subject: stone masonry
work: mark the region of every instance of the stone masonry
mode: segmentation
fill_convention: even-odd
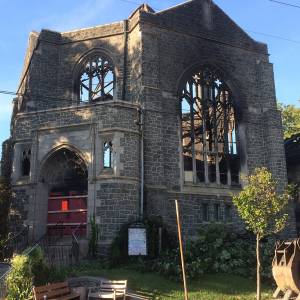
[[[212,66],[220,71],[222,78],[232,92],[235,108],[237,127],[237,145],[240,162],[240,174],[247,174],[257,166],[268,166],[283,187],[287,180],[280,114],[276,106],[273,70],[266,45],[253,40],[218,7],[211,0],[193,0],[156,13],[148,5],[142,5],[125,21],[62,33],[46,30],[31,33],[23,71],[18,92],[23,95],[14,99],[14,112],[12,118],[13,170],[11,174],[15,195],[11,217],[16,227],[23,223],[30,226],[33,238],[37,239],[46,233],[47,206],[51,183],[45,179],[49,175],[46,166],[54,153],[66,148],[80,156],[87,166],[88,219],[94,215],[100,228],[101,243],[108,245],[115,236],[122,224],[138,219],[140,212],[141,188],[142,176],[140,165],[144,164],[144,213],[149,216],[158,214],[170,228],[176,230],[174,199],[180,200],[183,230],[186,237],[192,237],[200,226],[213,222],[225,223],[239,230],[243,228],[243,224],[236,215],[231,203],[231,194],[240,191],[240,185],[232,186],[189,182],[185,181],[182,157],[181,122],[179,87],[192,70],[206,66]],[[115,78],[113,98],[100,101],[81,103],[78,99],[78,76],[86,57],[94,54],[105,55],[113,62]],[[107,140],[113,143],[111,170],[104,169],[102,144]],[[21,171],[22,155],[30,155],[30,173],[24,177]],[[293,215],[289,234],[293,233]],[[140,153],[143,141],[144,152]],[[139,124],[142,115],[143,125]]]

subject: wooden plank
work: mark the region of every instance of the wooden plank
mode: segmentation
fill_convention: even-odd
[[[73,210],[59,210],[51,211],[53,210],[48,210],[48,214],[52,214],[61,213],[61,214],[66,213],[72,213],[87,212],[87,209],[75,209]]]
[[[287,290],[284,296],[283,300],[289,300],[292,295],[293,292],[291,290]]]
[[[300,300],[300,294],[299,294],[295,300]]]
[[[103,289],[110,290],[125,290],[127,286],[127,282],[126,280],[124,281],[102,281],[100,285],[101,290],[105,290]]]
[[[55,196],[51,197],[50,195],[49,199],[52,200],[57,200],[66,199],[70,199],[75,198],[73,199],[80,198],[78,199],[83,198],[88,198],[88,195],[82,195],[78,196]]]
[[[64,295],[53,298],[50,300],[67,300],[76,299],[80,299],[80,295],[76,293],[71,293],[73,294]],[[34,299],[36,300],[43,300],[45,299],[44,296],[40,296],[37,298]],[[47,298],[48,300],[48,297]]]
[[[80,295],[80,294],[74,292],[71,294],[67,295],[57,298],[57,300],[68,300],[75,299],[79,299]]]
[[[276,290],[273,294],[273,298],[277,298],[279,295],[281,291],[281,290],[278,286]]]
[[[101,281],[100,286],[101,287],[96,287],[91,289],[89,293],[89,297],[94,297],[96,298],[101,294],[105,295],[105,297],[109,297],[114,298],[114,295],[118,297],[123,296],[125,296],[127,287],[127,280],[123,280],[121,281]]]
[[[59,226],[76,226],[80,225],[84,226],[88,224],[86,223],[60,223]],[[46,225],[50,227],[53,226],[53,227],[57,226],[57,223],[49,223]]]
[[[126,286],[126,284],[104,284],[106,285],[101,285],[102,288],[113,288],[111,289],[120,288],[125,288]]]
[[[45,296],[50,299],[65,300],[74,299],[78,299],[80,296],[80,294],[75,292],[71,292],[67,282],[61,282],[63,283],[58,283],[46,285],[45,286],[35,287],[33,289],[35,300],[43,300]]]
[[[58,289],[54,289],[50,291],[49,290],[46,294],[48,299],[49,297],[50,299],[54,297],[66,295],[70,293],[70,290],[68,286],[67,287]]]
[[[47,291],[51,291],[52,289],[56,289],[63,288],[69,285],[68,284],[67,282],[61,282],[59,283],[50,284],[46,285],[37,287],[34,287],[35,291],[38,293],[46,292]]]

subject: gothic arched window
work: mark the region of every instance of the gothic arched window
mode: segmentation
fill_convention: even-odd
[[[90,102],[113,99],[115,80],[114,72],[114,68],[112,63],[109,59],[104,56],[92,56],[86,60],[84,66],[81,71],[79,78],[79,94],[80,102]]]
[[[21,167],[21,172],[22,176],[28,176],[30,175],[31,161],[31,150],[25,150],[22,152]]]
[[[103,164],[104,168],[112,168],[112,142],[105,142],[103,146]]]
[[[193,73],[185,83],[181,92],[182,142],[185,181],[210,183],[231,185],[239,183],[239,162],[237,148],[235,113],[230,90],[217,74],[209,68],[204,68],[201,70]]]

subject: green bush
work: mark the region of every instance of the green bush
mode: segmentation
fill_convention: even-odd
[[[43,250],[39,247],[35,247],[29,254],[29,261],[31,268],[31,269],[33,276],[33,281],[34,285],[38,286],[47,284],[50,280],[49,279],[50,270],[48,266],[46,264],[44,260],[44,255]]]
[[[19,300],[31,299],[31,294],[32,286],[34,285],[38,286],[47,284],[52,281],[54,273],[57,278],[59,274],[58,275],[58,271],[50,269],[47,265],[44,260],[44,253],[40,247],[36,247],[30,251],[25,255],[17,255],[13,257],[12,262],[12,268],[6,280],[8,295],[7,299],[21,299]]]
[[[49,268],[49,272],[48,281],[50,283],[56,283],[65,281],[69,272],[72,274],[71,270],[68,270],[70,269],[65,267],[57,268],[52,266],[52,267]]]
[[[89,242],[89,249],[88,251],[89,257],[94,258],[97,256],[98,246],[99,230],[97,222],[96,224],[95,216],[94,216],[90,218],[91,234]]]
[[[256,273],[256,263],[255,240],[253,235],[248,234],[238,235],[227,229],[222,226],[216,225],[212,225],[200,230],[196,240],[187,242],[185,246],[185,257],[186,273],[189,278],[197,278],[203,274],[212,273],[225,273],[238,275],[246,277],[254,277]],[[177,279],[181,279],[181,269],[179,248],[167,251],[159,258],[154,260],[144,260],[139,269],[154,271],[167,276]],[[266,279],[271,278],[271,264],[274,251],[275,240],[271,239],[262,241],[262,276]]]
[[[144,225],[146,229],[147,235],[147,259],[153,259],[159,257],[159,233],[158,235],[159,228],[162,228],[162,242],[161,246],[163,251],[174,248],[176,244],[175,237],[170,234],[167,230],[160,217],[153,217],[149,218],[146,218],[138,222]],[[109,259],[111,266],[118,265],[122,263],[126,263],[131,259],[128,255],[128,229],[137,222],[130,222],[122,226],[117,237],[114,240],[111,246],[110,251],[110,257]],[[133,257],[131,260],[135,260]],[[138,262],[140,260],[138,257]]]
[[[33,276],[30,263],[28,256],[22,255],[18,255],[13,258],[11,262],[12,266],[12,269],[8,276],[6,280],[7,289],[8,293],[7,298],[9,300],[25,300],[32,299],[32,290]]]

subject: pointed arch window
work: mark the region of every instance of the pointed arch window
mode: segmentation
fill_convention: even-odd
[[[185,82],[180,96],[181,102],[182,150],[185,177],[185,181],[209,183],[228,185],[239,184],[239,162],[237,149],[236,125],[234,108],[231,92],[227,86],[217,74],[209,68],[204,68],[201,70],[193,73]]]
[[[86,60],[85,64],[80,73],[79,80],[79,98],[81,103],[94,102],[104,100],[109,100],[113,99],[114,94],[115,82],[114,67],[110,59],[104,56],[99,55],[97,56],[93,56]]]
[[[103,167],[107,169],[108,168],[112,168],[112,142],[110,141],[105,141],[103,147]]]
[[[29,150],[25,150],[22,152],[21,169],[21,173],[23,177],[28,176],[30,175],[31,163],[31,151],[29,148]]]

